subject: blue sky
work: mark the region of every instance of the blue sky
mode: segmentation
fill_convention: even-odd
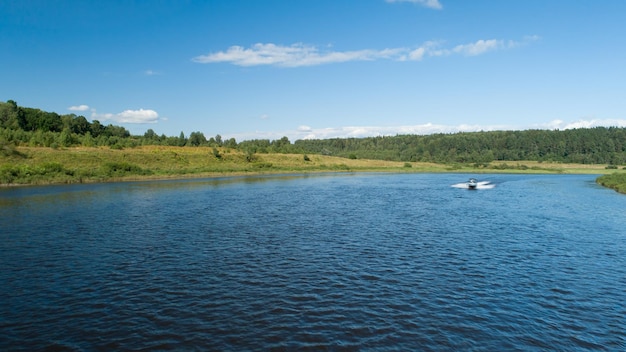
[[[132,134],[142,134],[148,129],[170,136],[199,131],[210,137],[219,134],[224,138],[249,139],[290,139],[348,137],[466,131],[540,128],[544,129],[626,125],[626,1],[614,0],[264,0],[176,1],[0,0],[0,101],[14,100],[20,105],[64,114],[71,113],[126,127]]]

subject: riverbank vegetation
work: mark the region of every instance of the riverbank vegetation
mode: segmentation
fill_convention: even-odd
[[[626,173],[613,173],[611,174],[603,175],[597,178],[596,182],[603,186],[613,189],[621,193],[626,194]]]
[[[498,131],[463,133],[313,140],[298,140],[292,143],[286,136],[277,140],[257,139],[237,142],[234,138],[225,140],[218,134],[207,139],[202,132],[195,131],[186,136],[183,131],[177,136],[160,135],[150,129],[142,135],[132,135],[123,127],[103,123],[73,114],[62,115],[34,108],[22,107],[10,99],[7,103],[0,102],[0,184],[27,184],[93,182],[145,178],[186,177],[229,174],[340,171],[460,172],[483,173],[503,172],[544,173],[591,173],[604,174],[615,170],[621,176],[626,164],[626,129],[613,127],[563,130]]]
[[[315,154],[247,153],[236,149],[221,147],[199,147],[195,148],[168,146],[141,146],[122,150],[103,147],[77,147],[65,148],[21,147],[4,148],[0,161],[0,185],[100,182],[126,180],[233,175],[280,173],[344,172],[448,172],[471,173],[580,173],[597,174],[606,172],[605,166],[601,165],[566,164],[528,161],[522,162],[498,162],[477,166],[471,163],[442,164],[422,162],[408,162],[362,159],[354,159]]]
[[[252,154],[229,148],[203,147],[192,148],[169,146],[141,146],[122,150],[101,147],[82,147],[62,148],[22,147],[12,148],[8,154],[0,158],[0,184],[34,184],[57,183],[100,182],[104,181],[160,178],[277,173],[300,173],[330,171],[402,171],[414,166],[406,163],[371,160],[351,160],[338,157],[315,155],[289,154]],[[419,167],[425,170],[436,170],[438,166],[422,163]]]
[[[405,135],[356,138],[340,138],[291,141],[286,137],[275,140],[264,139],[237,141],[233,138],[224,139],[218,134],[208,139],[202,132],[195,131],[186,136],[183,131],[177,136],[159,135],[150,128],[142,135],[132,135],[123,127],[110,124],[106,125],[96,120],[89,122],[85,117],[72,114],[62,115],[33,108],[21,107],[14,101],[10,100],[5,103],[0,102],[0,145],[11,143],[16,146],[60,148],[75,147],[106,147],[114,149],[134,148],[139,146],[222,147],[252,153],[319,154],[354,159],[368,159],[410,162],[453,163],[471,163],[480,164],[498,161],[530,161],[590,164],[604,164],[616,167],[626,165],[626,128],[606,127],[555,130],[496,131],[422,135]]]

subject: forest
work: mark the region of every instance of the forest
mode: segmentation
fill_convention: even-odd
[[[353,159],[373,159],[410,162],[459,163],[472,163],[479,166],[495,161],[538,161],[589,164],[608,164],[611,169],[626,164],[626,128],[602,127],[561,130],[494,131],[423,135],[403,135],[357,138],[341,138],[291,141],[286,137],[276,140],[258,139],[238,142],[233,138],[224,141],[219,134],[209,138],[199,131],[191,132],[188,137],[182,132],[177,136],[160,135],[150,129],[142,135],[132,135],[123,127],[110,124],[105,125],[97,120],[89,122],[86,117],[73,114],[62,115],[33,108],[19,106],[13,99],[0,103],[0,150],[4,153],[12,148],[19,146],[62,148],[77,146],[96,147],[108,147],[114,149],[132,148],[145,145],[157,145],[189,147],[207,146],[234,148],[250,154],[259,153],[290,153],[331,155]]]
[[[597,127],[585,129],[470,132],[448,134],[416,135],[401,135],[390,137],[381,137],[317,140],[299,140],[294,143],[295,148],[311,153],[318,153],[344,156],[350,158],[365,158],[404,161],[414,161],[444,163],[454,162],[483,164],[495,161],[520,161],[525,160],[569,163],[622,165],[626,163],[626,129],[611,127]]]

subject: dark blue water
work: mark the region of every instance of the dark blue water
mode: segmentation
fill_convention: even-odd
[[[449,350],[508,351],[579,350],[626,351],[626,197],[595,185],[593,175],[484,175],[496,185],[493,189],[472,191],[450,187],[467,179],[467,174],[360,174],[242,178],[0,189],[0,350],[327,350]]]

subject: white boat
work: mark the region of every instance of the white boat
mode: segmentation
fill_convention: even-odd
[[[495,187],[496,186],[489,181],[479,181],[475,178],[470,178],[468,181],[455,184],[451,185],[451,187],[462,189],[475,190],[480,190],[491,189]]]

